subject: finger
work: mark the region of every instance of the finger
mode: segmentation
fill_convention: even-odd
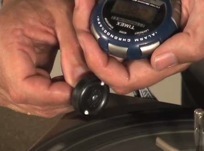
[[[65,77],[65,79],[70,85],[74,87],[81,77],[85,73],[88,71],[87,67],[84,61],[83,55],[77,39],[75,31],[73,27],[72,20],[72,14],[71,10],[67,10],[68,12],[59,13],[57,17],[56,26],[56,30],[58,39],[60,44],[61,54],[61,61],[63,73]]]
[[[117,93],[124,94],[128,93],[134,90],[146,87],[152,85],[161,80],[171,75],[180,71],[183,71],[189,65],[187,64],[186,64],[167,69],[164,71],[158,71],[153,69],[150,64],[149,61],[145,60],[140,60],[134,61],[124,64],[123,64],[114,58],[107,56],[100,48],[95,40],[92,36],[92,35],[86,32],[81,32],[80,37],[79,35],[80,39],[82,45],[86,61],[90,69],[103,81],[112,87]]]
[[[82,0],[77,0],[77,2],[74,13],[74,24],[77,32],[78,38],[83,49],[85,57],[86,60],[90,69],[100,78],[104,80],[108,83],[117,83],[115,82],[121,80],[121,77],[123,77],[122,79],[128,80],[128,74],[124,66],[120,64],[117,60],[113,58],[109,58],[107,55],[102,52],[98,45],[96,41],[92,36],[89,31],[89,23],[92,10],[95,4],[95,0],[91,0],[87,3],[86,1]],[[103,77],[107,76],[108,77],[112,76],[115,71],[118,76],[118,71],[122,71],[118,77],[119,78],[111,79],[106,79],[106,81]],[[111,67],[109,69],[108,65],[109,66]],[[102,69],[101,71],[100,69],[101,67]],[[111,69],[114,68],[114,70]],[[104,68],[105,71],[103,71]]]
[[[74,12],[74,24],[77,34],[80,43],[84,52],[85,58],[88,65],[91,70],[102,80],[109,84],[116,83],[122,79],[126,81],[129,79],[128,74],[124,67],[116,60],[114,58],[110,58],[105,54],[102,51],[99,47],[96,41],[92,36],[90,32],[90,18],[92,10],[95,4],[95,0],[91,0],[87,2],[83,0],[76,0],[76,4]],[[122,71],[118,77],[113,79],[109,78],[103,78],[106,77],[111,77],[115,74],[118,75],[117,71],[121,71],[122,69]],[[114,69],[112,71],[112,67],[108,68],[112,65]],[[115,67],[113,66],[117,66],[118,67]]]
[[[49,73],[39,68],[36,68],[34,62],[32,58],[28,52],[32,51],[32,48],[26,47],[26,51],[19,49],[12,51],[13,49],[12,48],[9,52],[5,54],[5,58],[2,59],[3,62],[7,64],[7,68],[4,68],[3,71],[1,79],[2,80],[6,82],[1,83],[7,85],[6,89],[10,95],[11,99],[11,101],[15,102],[19,104],[26,104],[26,103],[38,106],[49,105],[60,105],[69,104],[70,95],[72,91],[72,89],[70,85],[69,85],[65,82],[52,82]],[[9,60],[15,60],[15,65],[14,63],[10,63]]]
[[[47,105],[51,106],[60,105],[70,105],[70,103],[69,101],[71,96],[72,90],[71,86],[70,86],[65,82],[52,82],[50,78],[45,77],[42,75],[37,74],[35,75],[31,75],[24,78],[21,85],[21,90],[25,93],[23,94],[18,94],[21,92],[17,91],[16,92],[18,97],[16,98],[18,103],[29,104],[41,106]]]
[[[165,42],[160,46],[155,51],[152,56],[151,61],[151,63],[154,69],[158,70],[162,70],[169,67],[184,63],[188,63],[200,60],[203,56],[202,52],[198,46],[200,46],[200,40],[197,41],[197,38],[193,36],[190,34],[183,32],[185,33],[181,33],[177,34]]]
[[[78,35],[85,57],[85,58],[89,68],[97,75],[100,79],[109,84],[114,83],[116,84],[117,82],[121,81],[121,83],[126,83],[129,79],[130,77],[128,72],[123,64],[116,59],[112,57],[109,56],[103,52],[94,38],[90,33],[86,32],[82,32]],[[114,75],[116,75],[118,76],[113,78],[115,79],[110,78]]]

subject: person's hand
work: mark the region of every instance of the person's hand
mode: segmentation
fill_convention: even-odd
[[[90,15],[95,4],[95,0],[89,0],[89,2],[82,0],[77,0],[77,4],[75,8],[74,15],[74,25],[76,29],[77,35],[84,52],[85,58],[89,68],[102,80],[113,88],[117,93],[124,94],[128,93],[134,90],[150,86],[173,74],[180,72],[186,69],[192,62],[200,60],[204,57],[204,32],[203,28],[204,24],[204,1],[200,0],[182,0],[182,14],[181,27],[183,30],[182,32],[175,35],[164,43],[154,51],[150,61],[146,60],[140,60],[124,62],[120,62],[113,57],[107,55],[102,51],[94,38],[91,33],[89,29],[90,28],[89,23]]]
[[[0,106],[4,106],[23,113],[45,117],[52,117],[64,113],[74,110],[73,109],[70,104],[72,89],[81,77],[87,70],[87,68],[84,62],[72,23],[74,0],[32,0],[4,0],[3,8],[0,11]],[[66,82],[63,81],[58,77],[51,79],[50,74],[58,48],[61,50],[61,63],[63,72]]]

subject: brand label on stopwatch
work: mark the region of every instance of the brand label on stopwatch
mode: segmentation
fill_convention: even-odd
[[[154,32],[150,34],[143,37],[131,39],[132,38],[126,38],[118,36],[115,35],[106,29],[104,27],[101,22],[99,15],[97,18],[97,23],[101,30],[102,30],[103,34],[104,34],[109,37],[115,40],[121,41],[124,42],[133,42],[131,41],[138,42],[142,42],[151,38],[155,37],[157,34],[157,32]],[[128,28],[134,28],[133,26],[126,24],[128,25],[126,25],[122,23],[119,24],[122,26],[126,26]]]
[[[125,28],[127,28],[134,31],[135,30],[135,26],[133,25],[122,22],[119,22],[119,21],[115,24],[118,26]]]
[[[128,29],[132,30],[133,34],[134,32],[135,34],[136,28],[142,28],[144,29],[146,27],[145,24],[141,23],[142,22],[133,21],[126,19],[115,16],[112,16],[111,19],[112,20],[116,21],[116,26],[117,26]],[[110,26],[112,27],[110,28],[115,28],[110,24],[112,23],[109,23],[108,19],[105,19],[105,22]],[[122,32],[125,34],[127,34],[127,32]]]

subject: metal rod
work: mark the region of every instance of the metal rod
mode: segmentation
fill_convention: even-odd
[[[194,112],[194,135],[195,139],[196,151],[204,151],[204,110],[202,109],[196,109]]]

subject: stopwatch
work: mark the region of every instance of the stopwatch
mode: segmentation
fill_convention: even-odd
[[[154,50],[166,40],[179,30],[178,29],[181,17],[181,0],[99,0],[97,4],[92,13],[90,21],[91,26],[91,30],[93,34],[97,40],[103,51],[111,55],[118,57],[132,60],[133,59],[137,59],[146,58],[151,55]]]

